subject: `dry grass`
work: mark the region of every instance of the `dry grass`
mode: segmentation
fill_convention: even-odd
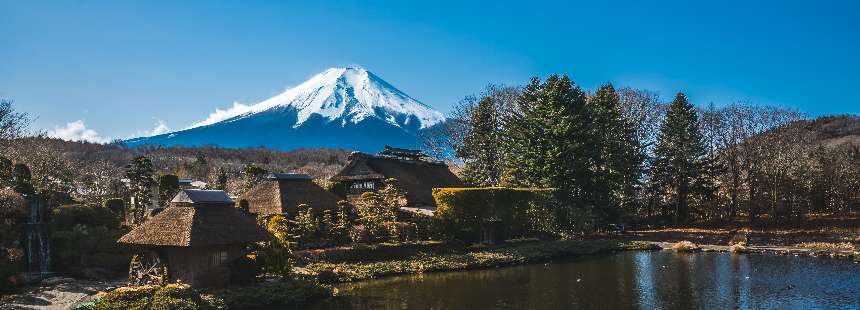
[[[802,243],[796,244],[797,247],[810,249],[817,250],[840,251],[856,251],[857,249],[855,245],[851,243],[847,242],[836,243],[822,242],[804,242]]]
[[[745,242],[740,242],[736,243],[729,246],[729,251],[733,253],[743,253],[748,251],[748,249]]]
[[[701,250],[701,248],[693,242],[685,240],[686,241],[681,241],[677,243],[672,246],[672,249],[677,252],[693,252]]]

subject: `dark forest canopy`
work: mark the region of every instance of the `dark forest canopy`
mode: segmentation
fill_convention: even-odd
[[[481,186],[503,186],[508,185],[559,188],[567,197],[567,207],[580,217],[594,217],[594,224],[619,222],[674,223],[745,221],[760,223],[784,223],[800,220],[813,213],[860,213],[860,117],[848,115],[826,116],[810,119],[800,111],[780,107],[737,103],[720,106],[687,104],[683,93],[678,93],[674,106],[651,91],[628,88],[615,89],[610,86],[583,95],[579,87],[565,76],[551,76],[544,80],[536,79],[527,87],[489,86],[482,94],[467,97],[455,106],[449,120],[422,138],[428,153],[461,163],[464,181]],[[634,141],[629,141],[628,125],[632,127]],[[585,141],[590,147],[580,147],[575,143]],[[619,178],[618,170],[630,172]]]

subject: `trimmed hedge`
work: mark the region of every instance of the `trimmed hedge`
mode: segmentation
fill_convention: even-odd
[[[502,240],[517,237],[536,236],[544,232],[553,232],[555,209],[552,198],[554,190],[546,189],[486,187],[484,188],[434,188],[432,193],[437,204],[436,216],[441,220],[447,232],[453,234],[453,238],[468,241],[480,241],[483,229],[490,225],[495,225],[497,239]]]

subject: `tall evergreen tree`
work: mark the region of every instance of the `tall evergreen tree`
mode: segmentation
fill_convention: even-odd
[[[178,194],[179,190],[179,180],[178,176],[171,174],[165,174],[158,177],[157,185],[158,187],[158,206],[163,207],[167,207],[171,199]]]
[[[618,219],[633,208],[643,167],[644,155],[637,139],[635,125],[622,115],[619,96],[611,84],[605,84],[594,95],[589,98],[588,102],[594,114],[595,147],[599,152],[596,162],[597,170],[595,176],[597,190],[594,194],[598,213],[605,219],[613,221]]]
[[[14,189],[17,193],[31,195],[35,193],[35,189],[32,182],[32,175],[30,170],[27,164],[19,163],[14,165],[13,169]]]
[[[586,103],[586,94],[566,76],[551,75],[543,82],[536,78],[525,88],[517,103],[517,108],[506,124],[505,136],[506,160],[505,182],[514,185],[556,188],[561,203],[565,206],[559,216],[562,226],[571,225],[573,220],[588,220],[593,209],[595,201],[594,193],[598,190],[594,181],[595,163],[598,151],[594,146],[595,141],[594,132],[591,127],[593,119],[592,111]]]
[[[498,104],[491,96],[485,96],[474,106],[470,108],[468,121],[469,125],[464,135],[462,147],[457,150],[457,156],[464,159],[464,166],[461,176],[466,182],[480,186],[493,186],[498,184],[502,173],[501,160],[502,156],[499,136],[499,129]]]
[[[226,172],[223,167],[219,167],[218,173],[216,181],[216,189],[224,191],[228,190],[227,189],[228,177]]]
[[[131,163],[126,166],[126,176],[129,180],[129,190],[133,199],[132,212],[133,210],[133,223],[138,224],[143,222],[147,205],[150,205],[152,188],[156,184],[153,175],[153,167],[150,159],[144,156],[140,156],[133,159]]]
[[[664,197],[670,197],[674,210],[675,224],[681,224],[686,223],[690,215],[689,200],[691,195],[704,193],[709,187],[711,168],[707,155],[707,150],[699,128],[697,111],[693,105],[688,102],[686,95],[679,91],[669,108],[666,118],[661,128],[655,152],[655,158],[653,166],[654,178]]]

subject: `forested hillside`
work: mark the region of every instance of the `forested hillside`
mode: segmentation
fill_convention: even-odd
[[[259,168],[265,171],[305,173],[319,179],[326,179],[346,164],[347,150],[323,149],[303,149],[285,152],[262,148],[244,149],[228,149],[212,147],[130,148],[117,145],[106,145],[83,142],[74,142],[38,136],[34,137],[22,137],[4,142],[0,155],[16,163],[23,163],[29,168],[34,186],[41,190],[68,194],[75,200],[97,204],[113,195],[123,187],[116,182],[126,177],[126,168],[136,156],[146,156],[152,163],[154,175],[173,174],[179,177],[203,181],[213,185],[218,182],[219,174],[223,171],[231,188],[243,187],[248,168]]]

